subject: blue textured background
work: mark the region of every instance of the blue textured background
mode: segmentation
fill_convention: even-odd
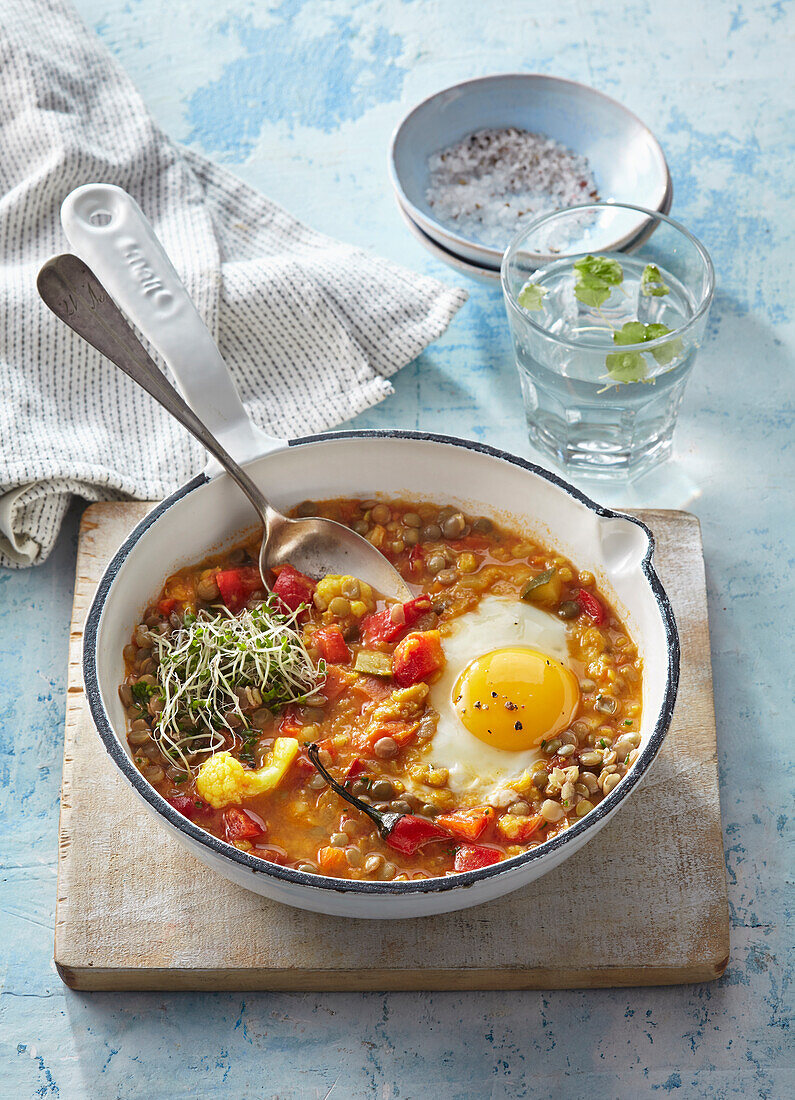
[[[651,126],[665,146],[675,184],[674,211],[711,249],[720,280],[708,338],[686,398],[677,439],[678,462],[636,491],[636,503],[687,505],[701,517],[706,542],[726,852],[732,915],[732,958],[726,976],[716,984],[668,989],[590,992],[354,995],[86,995],[64,989],[51,963],[67,632],[73,578],[77,508],[51,561],[35,571],[0,574],[0,833],[2,970],[0,1096],[4,1097],[364,1097],[617,1098],[647,1096],[784,1098],[795,1093],[788,1027],[791,1013],[791,863],[784,844],[791,809],[792,635],[785,621],[792,608],[792,394],[793,116],[784,110],[792,92],[793,14],[790,3],[634,2],[410,0],[286,0],[278,6],[249,0],[79,0],[79,10],[131,74],[157,118],[172,135],[221,161],[314,226],[454,282],[407,234],[392,204],[384,165],[390,131],[409,105],[442,86],[474,75],[511,70],[543,71],[584,81],[621,99]],[[396,396],[356,421],[359,426],[416,426],[467,434],[528,454],[499,292],[472,286],[472,296],[443,339],[396,379]]]

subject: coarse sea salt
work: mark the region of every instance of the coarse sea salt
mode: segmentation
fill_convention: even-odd
[[[429,158],[430,183],[425,197],[437,219],[459,235],[489,247],[504,249],[522,225],[543,214],[600,199],[589,161],[545,135],[516,128],[481,129]]]

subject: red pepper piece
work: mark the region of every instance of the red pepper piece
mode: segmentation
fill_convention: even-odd
[[[251,839],[263,836],[265,832],[264,822],[250,811],[234,807],[228,807],[223,816],[227,839],[231,841],[236,840]]]
[[[243,567],[220,571],[216,576],[216,581],[222,598],[227,607],[234,613],[240,610],[253,592],[264,588],[258,567],[254,566],[243,566]]]
[[[317,743],[318,748],[327,751],[332,758],[333,759],[337,756],[337,748],[334,743],[333,739],[329,737],[319,741]]]
[[[197,810],[195,799],[185,795],[175,795],[167,799],[171,806],[191,821],[196,816]]]
[[[393,655],[393,678],[400,687],[408,687],[421,681],[444,665],[444,655],[441,645],[439,632],[435,630],[410,634],[398,644]]]
[[[315,767],[310,760],[305,754],[301,753],[295,759],[292,765],[292,774],[302,779],[307,776],[316,773]]]
[[[157,605],[157,609],[161,615],[166,616],[170,615],[173,610],[177,602],[175,598],[166,597],[160,600]]]
[[[462,872],[481,869],[500,861],[501,853],[493,848],[477,845],[465,845],[457,849],[454,862],[454,871]]]
[[[280,736],[297,737],[302,730],[302,726],[298,719],[294,706],[288,706],[283,713],[279,723],[278,730]]]
[[[352,780],[366,771],[365,765],[364,765],[359,757],[354,757],[345,772],[344,776],[344,780]]]
[[[275,570],[278,574],[271,589],[291,611],[296,611],[302,603],[310,604],[316,587],[315,582],[289,565],[285,565]]]
[[[333,703],[338,698],[348,689],[352,681],[357,682],[353,673],[346,671],[334,666],[327,667],[326,678],[321,688],[322,694],[329,703]]]
[[[409,568],[413,575],[419,576],[423,572],[425,564],[425,555],[423,549],[419,546],[414,546],[409,554]]]
[[[393,643],[408,629],[412,626],[426,613],[431,609],[431,600],[426,594],[402,604],[402,621],[395,621],[392,617],[392,608],[387,608],[380,612],[370,614],[361,621],[361,632],[364,643],[369,646],[379,643]]]
[[[385,837],[387,843],[393,848],[403,854],[411,855],[421,846],[432,841],[451,840],[451,834],[445,829],[433,822],[415,815],[403,814],[398,817],[395,823]]]
[[[351,659],[351,651],[346,643],[341,630],[338,626],[333,625],[316,630],[312,637],[312,643],[318,649],[320,656],[330,664],[348,664]]]
[[[607,615],[603,606],[597,598],[587,591],[580,589],[578,593],[577,600],[583,612],[591,618],[596,625],[603,625],[607,619]]]
[[[451,813],[437,816],[436,821],[455,835],[464,839],[474,841],[478,839],[485,830],[494,813],[493,809],[477,807],[472,809],[455,811]]]

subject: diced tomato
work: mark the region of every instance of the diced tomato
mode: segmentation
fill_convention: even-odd
[[[256,847],[252,850],[252,854],[257,856],[264,860],[279,865],[287,864],[289,857],[282,851],[278,849],[269,847],[262,848]]]
[[[371,614],[363,619],[361,625],[361,632],[364,643],[369,646],[379,643],[393,643],[408,629],[412,626],[426,613],[431,609],[431,599],[426,595],[422,595],[402,605],[402,613],[397,622],[392,616],[392,608],[387,608],[383,611]]]
[[[345,873],[348,869],[348,865],[344,850],[342,848],[334,846],[326,846],[318,850],[318,862],[321,869],[325,874],[338,877],[345,877]]]
[[[227,607],[234,613],[240,610],[252,593],[263,588],[263,583],[257,566],[243,566],[238,568],[220,571],[216,576],[216,581],[222,598]]]
[[[404,746],[414,739],[419,724],[417,721],[411,722],[396,719],[383,722],[366,734],[362,732],[353,733],[353,740],[356,747],[367,748],[372,748],[377,741],[385,737],[389,737],[396,741],[399,745]]]
[[[359,757],[353,757],[344,774],[344,780],[352,780],[366,771],[365,766]]]
[[[380,677],[365,675],[358,675],[351,687],[352,691],[370,701],[380,702],[387,698],[393,692],[393,685],[390,681]],[[329,672],[335,671],[330,668]]]
[[[233,841],[246,839],[248,840],[263,836],[266,831],[263,821],[250,811],[235,807],[228,807],[223,814],[227,840]]]
[[[178,601],[174,598],[163,598],[157,603],[157,608],[161,615],[166,616],[170,615]]]
[[[273,585],[272,590],[290,610],[295,611],[303,603],[311,604],[316,585],[314,581],[289,565],[285,565],[273,570],[277,575]]]
[[[494,810],[488,807],[478,807],[466,810],[461,810],[446,814],[437,816],[435,820],[441,825],[457,836],[472,841],[477,840],[485,830],[489,822],[494,815]]]
[[[302,726],[299,721],[295,710],[293,706],[288,706],[284,711],[280,720],[278,728],[279,735],[289,737],[297,737],[302,730]]]
[[[577,596],[577,600],[583,612],[591,618],[596,625],[603,625],[607,619],[606,611],[600,601],[590,593],[580,588]]]
[[[346,643],[341,630],[338,626],[333,625],[316,630],[312,637],[312,643],[318,650],[321,657],[331,664],[348,664],[351,659],[351,651]]]
[[[306,754],[302,752],[296,757],[291,766],[291,773],[295,775],[300,779],[304,778],[311,775],[317,774],[316,769]]]
[[[500,861],[501,853],[495,849],[478,845],[465,845],[457,849],[454,862],[454,869],[458,872],[472,871],[486,867]]]
[[[482,550],[488,548],[490,544],[489,539],[481,535],[471,534],[462,538],[449,542],[450,547],[455,551],[478,550]]]
[[[409,635],[398,644],[393,655],[393,677],[400,687],[407,687],[421,681],[444,665],[444,656],[438,631],[434,630]]]
[[[337,666],[329,666],[326,671],[326,678],[322,686],[321,691],[329,703],[333,702],[343,694],[354,681],[359,684],[353,673],[340,668]]]
[[[193,820],[197,813],[196,800],[190,796],[182,795],[175,795],[167,799],[171,806],[188,819]]]
[[[337,756],[337,749],[331,737],[316,742],[319,749],[326,750],[333,759]]]
[[[423,549],[419,546],[415,546],[410,550],[408,561],[410,571],[416,576],[420,575],[423,571],[425,563],[425,557]]]
[[[412,814],[404,814],[399,817],[386,837],[387,843],[393,848],[403,854],[411,855],[420,847],[429,842],[447,840],[451,839],[449,832],[436,823]]]

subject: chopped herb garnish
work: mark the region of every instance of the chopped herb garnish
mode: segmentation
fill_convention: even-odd
[[[156,685],[145,682],[138,682],[130,685],[132,695],[136,702],[146,708],[148,702],[159,689]]]
[[[633,724],[632,719],[628,719],[624,720],[623,725],[626,727],[630,726]]]

